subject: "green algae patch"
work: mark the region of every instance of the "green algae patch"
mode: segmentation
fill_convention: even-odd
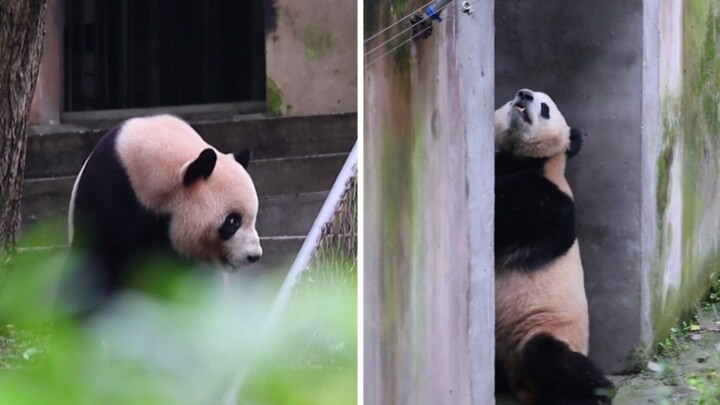
[[[282,115],[283,105],[283,93],[275,82],[268,76],[266,83],[266,91],[267,99],[266,103],[268,111],[271,115]]]
[[[326,30],[313,26],[308,26],[303,31],[302,39],[305,46],[305,55],[308,60],[312,60],[322,58],[327,55],[332,48],[332,36],[330,32]]]

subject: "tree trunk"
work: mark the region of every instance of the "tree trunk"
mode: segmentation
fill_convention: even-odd
[[[46,0],[0,0],[0,265],[6,261],[17,237],[20,224],[20,204],[24,175],[28,117],[37,78],[42,46]]]

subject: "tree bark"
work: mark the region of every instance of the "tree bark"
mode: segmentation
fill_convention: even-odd
[[[24,174],[29,112],[37,79],[42,46],[46,0],[0,0],[0,265],[6,261],[17,239],[20,223],[20,204]]]

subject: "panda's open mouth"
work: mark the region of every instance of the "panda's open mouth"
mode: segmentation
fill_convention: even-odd
[[[528,124],[532,124],[532,122],[528,113],[525,105],[521,102],[515,102],[513,105],[513,109],[515,109]]]

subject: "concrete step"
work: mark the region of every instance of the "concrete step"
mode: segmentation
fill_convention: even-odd
[[[356,113],[332,115],[303,117],[281,117],[277,118],[236,116],[225,119],[194,122],[191,124],[208,142],[224,152],[233,152],[252,147],[255,159],[276,159],[280,158],[349,153],[357,137]],[[97,141],[106,132],[108,128],[89,128],[72,125],[30,127],[28,137],[25,175],[27,179],[72,176],[76,175]]]
[[[26,184],[22,206],[22,230],[26,231],[39,224],[44,224],[44,235],[38,243],[42,245],[62,245],[67,244],[67,213],[70,191],[74,178],[61,178],[59,179],[29,180]],[[321,191],[291,195],[277,195],[260,197],[257,224],[258,233],[262,236],[299,236],[303,237],[307,234],[322,206],[327,195],[327,191]]]
[[[357,137],[356,113],[306,117],[271,118],[255,115],[193,121],[192,125],[207,141],[223,151],[235,151],[253,147],[254,155],[249,170],[260,196],[260,208],[257,225],[265,253],[263,259],[253,267],[259,269],[288,266],[300,247]],[[77,173],[95,144],[108,128],[92,128],[75,125],[61,125],[50,127],[34,127],[29,130],[26,173],[21,210],[23,218],[22,234],[31,235],[26,242],[26,246],[37,248],[67,244],[67,211],[72,187]]]
[[[296,195],[304,193],[324,192],[330,189],[346,158],[346,154],[333,154],[331,155],[307,156],[294,158],[259,160],[251,163],[249,171],[254,180],[259,197],[279,195]],[[24,184],[23,195],[21,210],[24,222],[30,221],[35,222],[40,219],[66,215],[72,188],[75,180],[75,176],[64,176],[62,177],[27,179]]]
[[[329,192],[319,192],[307,193],[291,196],[286,195],[261,197],[259,201],[259,209],[256,227],[260,236],[305,236],[310,230]]]

